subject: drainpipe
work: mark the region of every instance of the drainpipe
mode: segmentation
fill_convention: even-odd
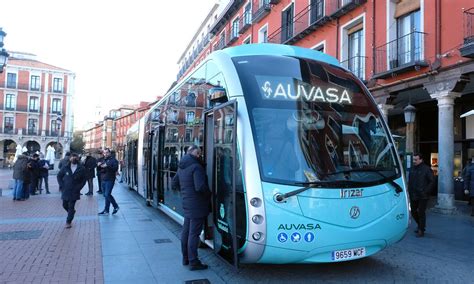
[[[436,57],[435,55],[435,60],[431,66],[431,69],[434,70],[440,68],[441,64],[441,6],[441,0],[435,0],[435,51]]]
[[[336,30],[337,28],[336,35],[336,57],[339,61],[339,53],[340,49],[339,44],[339,18],[337,18],[336,21]]]
[[[376,41],[375,37],[376,33],[376,0],[373,0],[372,3],[372,13],[373,11],[372,18],[372,48],[373,52],[372,57],[372,74],[374,74],[376,65],[375,61],[376,53],[375,47]]]

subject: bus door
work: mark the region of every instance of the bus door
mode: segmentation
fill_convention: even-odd
[[[207,171],[212,197],[212,233],[214,253],[236,268],[238,267],[237,241],[236,228],[236,187],[235,182],[236,170],[236,123],[237,103],[233,101],[218,106],[206,113],[205,128],[205,157],[207,164]]]
[[[164,202],[164,174],[163,170],[164,170],[163,156],[165,137],[164,125],[159,127],[155,128],[155,132],[153,146],[154,151],[153,156],[154,165],[153,174],[154,174],[153,179],[154,183],[153,196],[153,204],[156,208],[159,204]]]

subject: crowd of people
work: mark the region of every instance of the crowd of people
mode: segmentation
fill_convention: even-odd
[[[58,170],[57,179],[63,202],[63,208],[67,211],[66,228],[71,228],[75,212],[75,204],[82,194],[81,190],[88,183],[88,190],[85,196],[91,196],[94,194],[93,181],[96,176],[98,179],[98,188],[97,193],[104,195],[105,201],[105,207],[98,215],[108,215],[111,203],[113,206],[112,214],[116,214],[119,210],[119,206],[112,195],[112,191],[119,168],[119,163],[115,157],[115,153],[109,149],[98,152],[96,156],[89,152],[81,156],[75,153],[66,152],[64,157],[58,164]],[[44,154],[37,152],[32,154],[25,152],[18,156],[13,168],[14,189],[13,194],[13,201],[25,201],[32,195],[43,194],[43,184],[47,194],[50,194],[48,178],[49,171],[54,167],[48,160],[44,159]]]

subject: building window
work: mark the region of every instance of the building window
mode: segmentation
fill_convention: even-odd
[[[311,0],[310,5],[310,23],[312,24],[316,22],[321,19],[324,15],[324,0]]]
[[[37,97],[30,97],[29,100],[29,108],[28,106],[29,112],[39,112],[39,98]]]
[[[192,142],[192,138],[193,130],[191,129],[186,129],[185,136],[185,142]]]
[[[12,117],[4,117],[4,133],[7,134],[13,134],[14,126],[14,118]]]
[[[358,78],[364,79],[365,71],[365,61],[363,55],[363,42],[364,42],[363,38],[364,36],[363,29],[360,29],[348,35],[348,61],[347,68],[355,74]]]
[[[251,24],[251,19],[252,15],[251,8],[251,3],[249,0],[249,3],[245,6],[244,11],[244,16],[243,14],[244,20],[244,25]]]
[[[231,38],[237,38],[239,35],[239,17],[238,17],[233,21],[232,25]]]
[[[10,88],[15,89],[17,86],[17,74],[15,73],[7,73],[7,88]]]
[[[403,15],[397,19],[397,50],[396,54],[392,54],[391,59],[391,65],[390,67],[394,68],[403,65],[422,60],[423,59],[422,40],[420,17],[420,11],[419,10]]]
[[[29,120],[28,118],[28,135],[36,135],[37,133],[38,120],[30,118]]]
[[[248,37],[244,40],[242,44],[251,44],[251,36]]]
[[[264,43],[268,42],[268,26],[266,25],[259,30],[258,35],[258,43]]]
[[[178,129],[174,128],[169,128],[168,131],[167,142],[178,142]]]
[[[35,91],[39,91],[40,89],[40,76],[32,75],[31,78],[30,86],[30,90]]]
[[[321,44],[319,44],[312,48],[313,50],[324,53],[325,49],[325,44],[323,43]]]
[[[282,44],[293,37],[293,16],[294,4],[292,3],[287,9],[282,12],[282,23],[281,27],[282,31],[281,30]]]
[[[52,103],[51,112],[55,114],[61,114],[62,110],[62,108],[61,99],[53,98]]]
[[[192,111],[188,111],[186,114],[186,123],[188,124],[192,124],[194,121],[195,117],[195,113]]]
[[[60,131],[61,125],[56,119],[52,120],[51,121],[51,125],[50,130],[51,136],[58,136]]]
[[[15,110],[16,103],[15,100],[15,95],[13,94],[6,94],[5,99],[5,106],[4,104],[5,110]]]
[[[63,83],[61,78],[54,78],[53,81],[53,92],[60,93],[64,92],[63,91]]]

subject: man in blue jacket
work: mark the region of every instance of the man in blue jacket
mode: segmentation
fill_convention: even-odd
[[[105,199],[105,207],[103,211],[99,212],[99,215],[109,215],[110,204],[112,203],[114,209],[112,214],[116,214],[119,210],[119,206],[112,195],[112,190],[115,182],[116,176],[118,169],[118,161],[111,154],[110,149],[105,149],[104,152],[105,157],[103,162],[99,162],[98,166],[101,170],[101,178],[103,194]]]
[[[205,220],[210,212],[210,199],[211,193],[208,186],[204,167],[200,161],[201,151],[198,146],[193,145],[187,151],[179,163],[177,174],[173,177],[172,189],[180,189],[182,198],[182,204],[184,212],[184,221],[183,230],[181,236],[181,244],[183,260],[183,265],[190,265],[190,270],[200,270],[207,269],[208,265],[202,264],[198,257],[199,236],[203,228]]]
[[[66,224],[66,228],[71,228],[73,219],[75,214],[75,205],[76,201],[80,199],[80,192],[85,184],[86,180],[85,170],[83,166],[79,164],[79,159],[78,154],[72,153],[68,164],[62,167],[57,176],[58,182],[62,189],[62,193],[63,207],[68,213]]]

